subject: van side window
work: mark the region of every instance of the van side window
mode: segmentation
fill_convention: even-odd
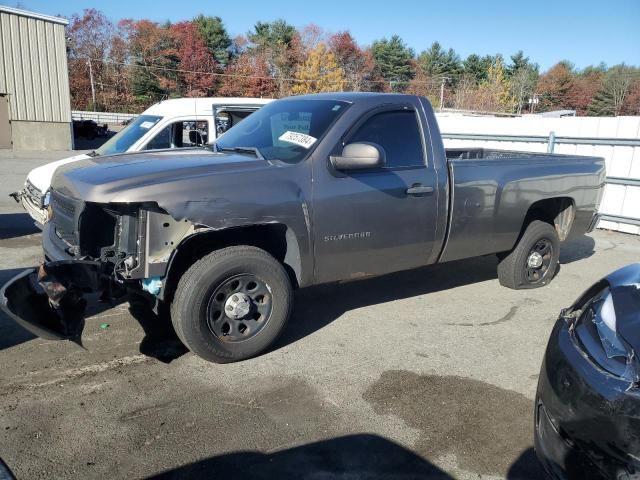
[[[187,120],[172,123],[163,129],[152,139],[146,145],[145,150],[179,148],[185,148],[203,146],[208,143],[208,121]]]
[[[349,139],[347,143],[370,142],[380,145],[385,151],[387,168],[425,165],[420,131],[415,112],[410,110],[399,110],[382,112],[374,115],[365,121]]]

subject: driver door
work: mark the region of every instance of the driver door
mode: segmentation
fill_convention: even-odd
[[[391,106],[366,115],[345,138],[337,150],[350,143],[367,142],[374,143],[384,150],[386,161],[384,166],[366,170],[335,171],[327,158],[326,169],[320,161],[314,175],[314,203],[313,214],[315,237],[315,276],[318,283],[387,273],[426,265],[434,246],[437,216],[436,190],[436,174],[429,164],[418,115],[412,106]]]

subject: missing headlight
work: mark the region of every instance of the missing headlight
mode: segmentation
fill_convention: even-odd
[[[620,337],[617,332],[616,314],[611,293],[608,287],[598,293],[586,303],[575,326],[575,334],[583,349],[598,366],[610,373],[632,383],[637,383],[640,379],[637,359],[634,351]]]
[[[113,213],[108,211],[101,206],[96,204],[87,203],[80,217],[79,226],[80,254],[94,258],[100,258],[102,248],[113,246],[115,242],[117,216]]]

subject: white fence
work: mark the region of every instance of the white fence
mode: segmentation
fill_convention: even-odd
[[[124,121],[135,118],[139,115],[137,114],[104,112],[84,111],[72,111],[72,120],[92,120],[100,124],[104,123],[113,124],[121,123]]]
[[[600,211],[604,215],[598,227],[640,235],[640,117],[574,117],[554,118],[531,116],[511,118],[478,117],[443,113],[438,115],[438,121],[447,148],[464,147],[478,147],[543,152],[550,151],[563,154],[594,155],[604,157],[607,170],[607,183]]]

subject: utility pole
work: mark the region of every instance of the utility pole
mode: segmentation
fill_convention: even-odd
[[[528,102],[530,105],[530,113],[533,114],[535,110],[535,106],[539,103],[539,94],[535,93],[532,94],[534,95],[530,98],[529,98]]]
[[[92,97],[93,109],[97,108],[96,107],[96,103],[95,90],[92,69],[91,59],[89,57],[88,61],[90,80],[91,89]]]
[[[440,102],[439,111],[441,112],[443,111],[444,93],[444,89],[447,78],[448,77],[442,77],[442,82],[440,88]]]

